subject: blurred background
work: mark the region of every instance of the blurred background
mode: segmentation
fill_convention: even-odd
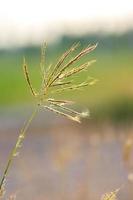
[[[28,199],[49,200],[53,199],[98,200],[106,192],[111,191],[124,185],[119,194],[121,200],[132,200],[133,162],[132,150],[133,140],[133,83],[133,3],[131,0],[115,1],[95,0],[91,1],[87,0],[78,1],[74,0],[62,0],[50,1],[40,0],[36,1],[26,0],[21,1],[13,0],[6,0],[1,2],[0,11],[0,122],[0,174],[1,174],[11,148],[15,142],[18,132],[32,111],[35,103],[31,95],[25,82],[22,67],[24,56],[28,64],[34,88],[39,89],[39,82],[40,48],[43,41],[47,42],[46,59],[46,66],[52,63],[56,63],[61,54],[66,50],[75,42],[80,42],[80,49],[90,44],[94,44],[98,42],[98,47],[81,61],[94,59],[98,60],[88,70],[88,76],[98,79],[98,82],[94,86],[89,86],[81,91],[70,92],[64,93],[61,98],[65,98],[76,101],[79,110],[89,109],[90,113],[90,119],[84,120],[82,124],[78,125],[75,123],[51,113],[41,110],[36,117],[28,132],[28,135],[21,152],[21,155],[16,159],[11,171],[7,183],[7,195],[13,193],[17,193],[18,199]],[[79,79],[84,80],[87,75],[86,73],[82,73]]]

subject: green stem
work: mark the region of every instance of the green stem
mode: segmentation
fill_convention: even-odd
[[[3,189],[5,182],[7,176],[10,168],[15,156],[17,156],[19,148],[21,147],[24,139],[27,132],[26,132],[28,128],[31,123],[37,112],[38,108],[36,108],[32,113],[28,120],[25,124],[23,128],[21,130],[18,137],[16,142],[10,153],[9,158],[5,167],[0,183],[0,192]]]

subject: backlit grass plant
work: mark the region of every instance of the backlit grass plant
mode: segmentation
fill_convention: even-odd
[[[28,128],[39,108],[46,109],[63,116],[69,119],[80,123],[82,118],[88,117],[89,114],[88,111],[84,112],[79,112],[69,107],[70,104],[74,104],[74,102],[68,100],[60,99],[56,99],[52,98],[53,94],[62,93],[68,90],[76,90],[95,84],[96,80],[93,78],[85,80],[79,84],[74,83],[74,76],[79,74],[83,71],[87,70],[90,65],[96,61],[92,60],[82,64],[79,66],[77,62],[83,57],[94,50],[98,44],[88,46],[82,50],[77,55],[72,58],[69,58],[75,50],[79,47],[79,43],[75,44],[70,48],[62,55],[54,66],[50,65],[49,67],[46,67],[45,58],[45,54],[46,46],[47,45],[43,44],[41,50],[41,60],[40,65],[41,79],[41,83],[39,91],[35,91],[32,85],[29,73],[27,64],[25,58],[24,59],[23,67],[25,78],[30,90],[32,95],[33,95],[37,102],[35,109],[24,126],[21,130],[18,136],[16,143],[11,151],[6,165],[2,176],[0,182],[0,197],[2,198],[4,195],[5,187],[5,183],[9,170],[14,159],[17,156],[25,138]]]
[[[36,92],[33,88],[31,83],[27,65],[24,58],[24,67],[23,65],[25,77],[31,92],[33,96],[37,99],[38,105],[39,106],[43,108],[47,109],[56,113],[64,116],[70,119],[75,121],[80,122],[82,117],[84,117],[88,116],[88,113],[80,113],[74,110],[67,107],[67,105],[72,104],[74,103],[72,101],[55,99],[51,98],[52,94],[58,93],[62,93],[67,90],[74,90],[82,88],[95,83],[96,79],[91,78],[91,80],[90,81],[86,80],[83,82],[79,84],[74,84],[72,79],[69,78],[85,70],[87,70],[90,65],[96,61],[92,60],[77,67],[78,66],[72,67],[73,63],[74,64],[84,56],[89,53],[95,49],[97,45],[90,46],[84,49],[78,54],[73,58],[69,60],[66,64],[63,64],[65,60],[79,45],[80,44],[74,44],[69,50],[64,53],[58,61],[56,65],[52,68],[52,64],[47,68],[45,68],[45,47],[46,46],[42,47],[41,60],[40,69],[41,67],[41,75],[42,79],[41,84],[40,91]]]

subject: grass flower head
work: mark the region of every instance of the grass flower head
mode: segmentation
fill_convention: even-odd
[[[67,60],[73,52],[79,47],[79,43],[72,45],[72,47],[67,50],[59,59],[56,64],[52,67],[53,66],[46,68],[45,63],[45,53],[46,47],[45,43],[42,47],[41,52],[41,61],[40,65],[41,77],[41,83],[40,90],[37,92],[33,89],[29,74],[27,65],[25,60],[24,58],[24,62],[23,67],[26,80],[32,95],[38,100],[38,105],[41,107],[68,118],[74,121],[81,122],[81,118],[84,118],[89,116],[89,112],[78,112],[75,110],[70,108],[69,105],[73,103],[75,103],[68,100],[56,99],[51,98],[52,94],[59,93],[63,93],[68,90],[77,90],[85,87],[91,85],[95,84],[96,80],[96,79],[92,78],[78,84],[74,83],[72,78],[76,75],[78,75],[83,71],[87,70],[89,66],[93,64],[96,60],[92,60],[82,64],[78,67],[77,61],[78,61],[83,57],[91,52],[96,48],[97,44],[89,46],[88,46],[80,51],[77,55],[70,59],[66,62],[66,58]]]

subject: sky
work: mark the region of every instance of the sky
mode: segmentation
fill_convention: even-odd
[[[40,43],[43,40],[53,41],[63,34],[74,34],[79,35],[97,31],[104,32],[108,33],[113,32],[119,33],[124,32],[129,29],[133,28],[133,0],[80,0],[82,1],[74,0],[11,0],[1,0],[0,9],[0,47],[13,46],[19,46],[31,43],[36,44]]]

